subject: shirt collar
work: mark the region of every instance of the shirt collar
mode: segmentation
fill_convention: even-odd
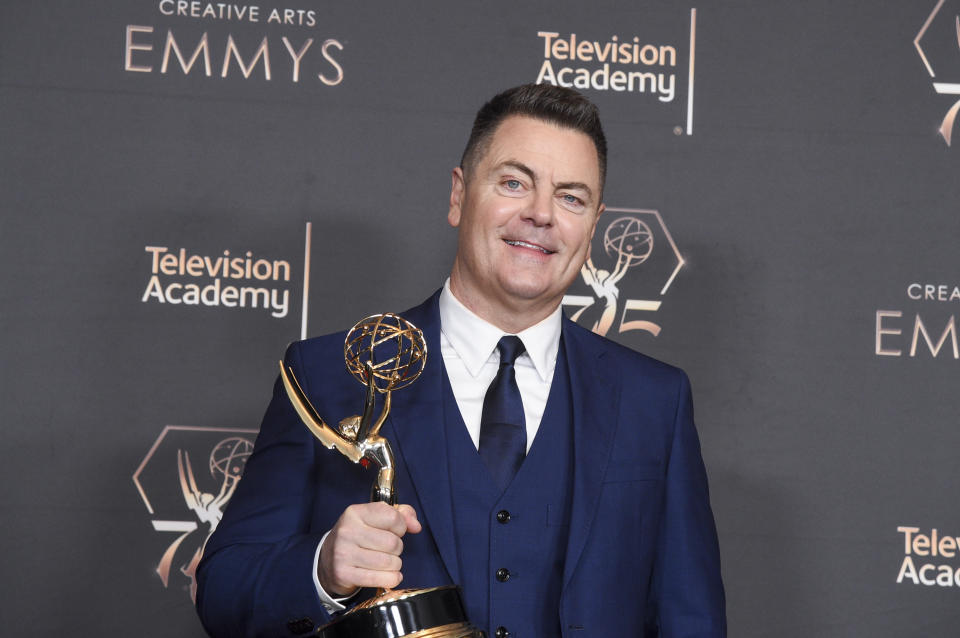
[[[478,376],[482,367],[492,354],[504,332],[475,314],[460,302],[451,292],[448,278],[444,284],[439,300],[439,308],[442,332],[461,359],[472,376]],[[529,357],[542,380],[546,382],[551,378],[556,361],[561,331],[561,308],[559,305],[556,310],[540,322],[518,333]]]

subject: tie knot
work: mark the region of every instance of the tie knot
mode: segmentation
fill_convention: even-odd
[[[503,336],[496,345],[500,355],[500,364],[513,365],[518,357],[525,352],[525,348],[521,339],[516,336]]]

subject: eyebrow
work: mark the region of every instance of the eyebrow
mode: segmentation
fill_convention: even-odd
[[[514,160],[506,160],[497,166],[495,170],[499,170],[505,167],[513,168],[527,175],[532,181],[536,182],[537,178],[535,173],[532,169],[521,162]]]
[[[537,179],[535,172],[531,168],[519,161],[515,160],[507,160],[498,165],[497,170],[505,167],[509,167],[519,171],[527,175],[530,179],[536,183]],[[593,194],[592,190],[586,183],[580,182],[562,182],[555,185],[556,189],[581,190],[585,191],[592,201]]]

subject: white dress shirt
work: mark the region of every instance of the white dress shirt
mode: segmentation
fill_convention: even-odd
[[[440,295],[439,306],[441,322],[440,353],[463,420],[475,446],[479,447],[480,423],[485,395],[499,368],[498,342],[506,333],[473,313],[451,293],[448,279]],[[527,434],[527,452],[533,443],[540,424],[548,397],[558,353],[561,324],[561,311],[560,306],[547,318],[517,334],[525,346],[525,352],[515,361],[516,379],[523,403]]]
[[[473,313],[452,294],[448,277],[439,298],[439,311],[441,324],[440,353],[455,398],[465,425],[475,447],[479,448],[480,429],[483,404],[486,392],[497,373],[499,366],[498,342],[506,333]],[[527,452],[533,443],[543,416],[551,385],[557,359],[561,329],[561,309],[559,305],[553,313],[538,323],[516,334],[523,343],[526,351],[515,361],[516,379],[523,403],[527,437]],[[331,613],[345,609],[343,603],[350,597],[337,599],[324,592],[317,573],[321,548],[326,537],[326,533],[318,545],[314,561],[313,578],[321,604]]]

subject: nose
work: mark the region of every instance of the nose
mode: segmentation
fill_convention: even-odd
[[[525,219],[527,219],[536,226],[552,226],[554,219],[554,208],[553,195],[548,190],[537,191],[536,196],[532,198],[525,212]]]

